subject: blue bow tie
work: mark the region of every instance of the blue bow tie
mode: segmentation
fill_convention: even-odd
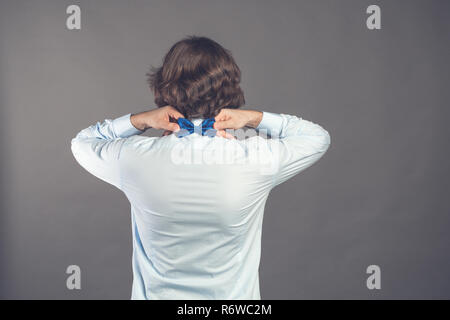
[[[203,120],[199,126],[194,125],[191,121],[185,118],[178,118],[177,121],[180,127],[180,131],[176,132],[176,136],[180,138],[191,134],[195,132],[196,133],[207,136],[212,137],[216,135],[216,131],[213,127],[215,120],[214,118],[210,118]]]

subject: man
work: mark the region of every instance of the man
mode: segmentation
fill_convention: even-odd
[[[132,299],[261,299],[259,287],[259,267],[264,206],[271,189],[313,164],[326,152],[330,144],[330,135],[321,126],[295,116],[250,110],[239,109],[244,100],[238,84],[240,73],[229,52],[212,40],[202,37],[191,37],[175,44],[166,56],[162,67],[150,75],[150,82],[158,108],[137,114],[128,114],[113,120],[107,120],[82,130],[72,141],[72,151],[79,164],[92,174],[122,190],[131,204],[133,243],[133,276]],[[235,139],[230,130],[238,130],[252,127],[257,133],[264,132],[270,134],[268,139],[259,134],[243,139]],[[139,135],[149,128],[162,129],[166,131],[162,137],[147,137]]]

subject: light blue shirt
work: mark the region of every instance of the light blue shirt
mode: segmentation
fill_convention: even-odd
[[[264,112],[262,120],[257,128],[257,132],[268,131],[268,138],[257,135],[243,139],[231,139],[203,136],[196,133],[180,138],[172,134],[164,137],[146,137],[130,123],[130,113],[114,120],[105,120],[80,131],[72,141],[71,147],[74,156],[80,165],[93,175],[115,186],[124,192],[131,204],[131,221],[133,240],[133,272],[132,299],[260,299],[259,272],[261,245],[261,234],[265,202],[272,188],[310,166],[322,157],[330,145],[330,134],[319,125],[295,116]],[[198,125],[203,119],[194,119],[193,124]]]

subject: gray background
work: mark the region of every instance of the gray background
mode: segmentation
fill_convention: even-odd
[[[0,139],[1,147],[0,298],[129,299],[131,290],[131,233],[128,201],[120,191],[90,175],[75,162],[70,151],[70,140],[80,130],[100,120],[153,108],[153,96],[147,87],[145,75],[150,65],[159,65],[163,55],[175,41],[191,34],[211,37],[232,51],[242,71],[242,83],[248,107],[275,112],[295,114],[323,125],[331,134],[332,144],[326,156],[305,172],[273,190],[265,211],[260,274],[262,299],[345,299],[450,298],[449,135],[449,71],[450,0],[427,1],[323,1],[237,1],[8,1],[0,0]],[[66,29],[66,6],[79,3],[82,10],[82,30],[73,32]],[[366,28],[366,7],[376,3],[382,8],[382,30],[371,31]],[[66,266],[78,264],[82,271],[82,291],[66,290]],[[380,265],[382,273],[382,290],[366,289],[366,267],[372,264]]]

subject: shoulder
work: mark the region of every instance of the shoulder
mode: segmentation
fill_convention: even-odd
[[[166,137],[152,137],[137,135],[126,138],[124,138],[123,147],[122,153],[125,152],[131,153],[129,152],[144,151],[150,151],[161,147],[165,145],[165,141],[167,141]]]

